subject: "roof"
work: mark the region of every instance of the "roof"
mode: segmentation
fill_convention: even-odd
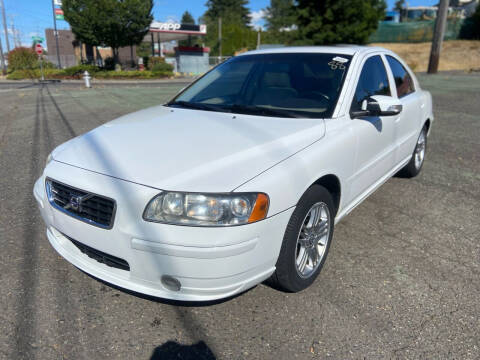
[[[323,46],[306,46],[286,47],[270,48],[258,50],[249,51],[241,54],[239,56],[258,54],[283,53],[330,53],[348,55],[353,55],[359,53],[375,51],[385,51],[385,49],[380,47],[376,47],[355,45],[350,45],[345,45]]]

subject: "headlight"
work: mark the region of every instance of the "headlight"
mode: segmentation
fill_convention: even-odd
[[[47,157],[45,165],[45,167],[53,160],[52,153],[50,153]]]
[[[269,199],[267,195],[263,193],[231,193],[225,194],[168,192],[164,192],[153,198],[149,203],[144,211],[143,218],[147,221],[182,225],[205,226],[223,226],[240,225],[255,222],[264,219],[267,215],[269,203]]]

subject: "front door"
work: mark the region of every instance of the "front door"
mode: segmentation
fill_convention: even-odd
[[[362,194],[369,188],[393,169],[395,162],[395,117],[390,117],[367,116],[365,117],[351,119],[350,125],[356,142],[356,153],[351,155],[355,157],[355,170],[350,182],[351,188],[350,199],[354,200]],[[384,61],[380,55],[375,55],[366,59],[364,63],[356,86],[356,90],[351,105],[351,111],[356,111],[361,110],[363,101],[369,97],[375,95],[382,95],[391,96],[391,91]]]

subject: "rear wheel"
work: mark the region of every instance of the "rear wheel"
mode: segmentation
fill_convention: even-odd
[[[405,177],[411,178],[417,176],[420,172],[422,168],[424,161],[426,151],[427,143],[427,130],[426,126],[424,126],[418,138],[412,157],[409,162],[404,168],[400,170],[399,175]]]
[[[287,291],[296,292],[304,289],[313,283],[324,264],[333,234],[334,224],[334,208],[332,196],[325,188],[319,185],[313,185],[303,195],[291,217],[285,233],[279,257],[276,266],[276,270],[271,279],[275,286]]]

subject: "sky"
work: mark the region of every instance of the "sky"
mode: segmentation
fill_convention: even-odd
[[[52,0],[3,0],[6,8],[10,47],[13,48],[12,21],[16,31],[19,30],[19,38],[23,45],[31,45],[31,36],[38,35],[44,37],[44,32],[45,28],[53,28],[52,5]],[[180,21],[182,15],[185,10],[188,10],[196,20],[204,13],[206,9],[205,4],[207,0],[154,0],[154,18],[158,21]],[[252,17],[254,25],[259,26],[263,26],[262,14],[262,10],[269,5],[270,0],[249,0],[249,6],[252,13]],[[408,3],[411,6],[423,5],[430,6],[438,3],[438,0],[409,0]],[[5,37],[2,23],[0,33],[4,50],[6,50]],[[68,24],[63,21],[57,21],[58,28],[63,29],[68,28]],[[387,0],[388,9],[392,9],[395,0]]]

